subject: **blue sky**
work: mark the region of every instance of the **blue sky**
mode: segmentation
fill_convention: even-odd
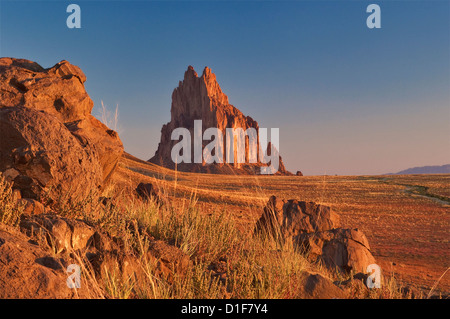
[[[350,175],[394,172],[414,166],[450,164],[450,1],[146,1],[0,1],[0,56],[20,57],[35,61],[47,68],[64,59],[81,67],[87,77],[86,88],[95,104],[93,114],[97,115],[102,100],[111,110],[119,104],[119,132],[127,152],[144,159],[152,157],[159,143],[161,126],[170,120],[171,94],[190,64],[200,73],[206,65],[211,67],[231,104],[258,121],[261,127],[280,127],[280,151],[287,168],[292,171],[301,170],[307,175],[326,174]],[[81,6],[81,29],[67,29],[66,24],[66,8],[72,2]],[[372,2],[381,6],[381,29],[368,29],[366,25],[366,8]]]

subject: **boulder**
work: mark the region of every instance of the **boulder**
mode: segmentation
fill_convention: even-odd
[[[222,284],[226,284],[226,282],[228,278],[228,264],[226,260],[222,258],[217,261],[213,262],[208,266],[208,270],[211,271],[211,278],[215,279],[222,283]]]
[[[34,62],[22,59],[6,58],[0,58],[0,107],[13,107],[22,106],[51,114],[58,118],[63,123],[83,119],[91,113],[93,106],[93,102],[85,91],[84,84],[86,78],[81,69],[64,60],[58,63],[51,68],[45,69]]]
[[[124,253],[120,251],[100,251],[96,253],[88,255],[88,259],[96,276],[106,282],[119,279],[122,282],[129,282],[130,284],[135,280],[139,280],[140,278],[144,278],[145,274],[144,270],[140,261],[138,258],[132,255]]]
[[[2,138],[0,142],[0,170],[9,180],[14,181],[13,188],[22,191],[22,198],[41,199],[42,193],[48,193],[51,201],[57,198],[67,198],[71,200],[79,200],[105,186],[114,171],[123,152],[123,146],[116,132],[107,127],[91,115],[93,104],[84,87],[86,78],[82,70],[66,61],[62,61],[51,68],[45,69],[34,62],[22,59],[0,58],[0,134]]]
[[[153,199],[157,201],[158,203],[162,203],[162,197],[160,192],[159,189],[154,186],[150,183],[144,183],[140,182],[136,189],[136,191],[137,195],[141,198],[145,200]]]
[[[370,290],[367,286],[367,278],[369,274],[362,273],[358,273],[353,275],[349,278],[345,280],[338,280],[333,283],[348,293],[349,297],[353,299],[364,299],[369,297]]]
[[[339,299],[348,298],[348,294],[342,289],[336,285],[329,279],[318,273],[305,271],[303,275],[302,284],[300,290],[300,298],[305,299]]]
[[[100,231],[96,231],[93,236],[92,239],[92,244],[94,248],[98,251],[118,251],[121,249],[120,248],[109,235],[105,233]]]
[[[156,258],[157,262],[157,269],[156,274],[170,283],[173,283],[175,276],[179,278],[184,278],[191,262],[189,256],[182,251],[178,248],[174,246],[170,245],[165,242],[160,240],[157,240],[152,242],[149,248],[147,256],[151,260]]]
[[[330,207],[311,202],[299,201],[291,199],[286,201],[278,199],[276,196],[272,196],[269,200],[265,207],[262,215],[256,224],[256,231],[260,232],[262,231],[270,233],[281,239],[291,238],[304,233],[308,233],[332,229],[339,225],[339,219],[337,215],[331,211]]]
[[[369,244],[365,235],[359,229],[350,229],[338,228],[320,232],[305,234],[298,234],[294,239],[303,250],[307,253],[308,259],[315,262],[320,261],[329,268],[333,269],[337,269],[342,272],[348,272],[352,271],[356,273],[360,272],[365,274],[368,265],[375,263],[375,259],[371,253]]]
[[[50,256],[38,246],[30,243],[27,237],[11,228],[1,224],[0,225],[0,299],[10,298],[15,299],[64,298],[72,298],[82,295],[85,290],[76,291],[67,287],[66,282],[68,276],[65,270],[67,264]]]
[[[124,281],[133,280],[144,280],[148,275],[145,270],[146,263],[144,259],[140,259],[131,253],[127,253],[122,249],[110,238],[104,234],[96,233],[93,238],[93,245],[96,250],[91,250],[88,254],[88,258],[97,276],[106,279],[112,276],[120,276]],[[151,240],[146,256],[147,262],[155,267],[154,272],[156,277],[166,280],[170,285],[174,283],[175,278],[184,278],[191,262],[188,256],[176,247],[159,240]]]
[[[276,196],[272,196],[264,208],[263,213],[257,222],[255,228],[256,233],[268,234],[278,241],[282,243],[288,240],[293,242],[295,246],[307,255],[309,260],[313,262],[320,262],[332,270],[337,269],[342,272],[348,272],[352,271],[366,273],[368,265],[375,263],[375,259],[371,253],[368,241],[364,234],[358,229],[339,228],[339,218],[329,207],[311,202],[292,200],[280,200]]]
[[[29,216],[33,215],[37,215],[45,213],[45,208],[43,204],[35,200],[31,199],[23,198],[25,199],[19,199],[19,206],[22,204],[24,208],[22,213]]]
[[[88,248],[91,243],[92,237],[95,233],[95,229],[87,224],[83,221],[74,219],[66,219],[71,231],[71,248],[74,250],[82,250]]]
[[[2,138],[0,142],[0,171],[6,171],[5,176],[13,181],[13,188],[20,189],[23,198],[40,199],[43,194],[48,195],[50,200],[54,201],[60,198],[65,198],[74,200],[86,196],[91,192],[96,192],[102,184],[102,174],[97,153],[91,149],[83,147],[78,141],[56,117],[47,113],[21,107],[13,108],[0,108],[0,134]]]

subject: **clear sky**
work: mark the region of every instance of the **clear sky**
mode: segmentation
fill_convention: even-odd
[[[127,152],[146,160],[153,156],[159,142],[161,126],[170,120],[171,94],[190,64],[200,73],[209,65],[232,104],[258,121],[261,127],[280,127],[280,152],[287,168],[292,171],[302,170],[305,175],[328,174],[351,175],[394,172],[414,166],[450,164],[450,1],[182,1],[0,1],[0,55],[33,60],[47,68],[64,59],[81,67],[87,77],[86,88],[95,105],[93,113],[98,116],[101,100],[112,110],[119,104],[119,132]],[[381,6],[381,29],[369,29],[366,25],[366,6],[375,2]],[[66,25],[66,8],[71,2],[81,6],[81,29],[68,29]]]

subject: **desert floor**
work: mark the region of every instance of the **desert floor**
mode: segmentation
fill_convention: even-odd
[[[252,227],[262,212],[263,207],[272,194],[285,199],[294,199],[318,202],[329,206],[340,215],[342,227],[361,229],[367,236],[373,253],[384,274],[393,275],[401,282],[408,285],[412,284],[425,292],[435,287],[435,292],[450,293],[450,271],[442,276],[450,265],[450,175],[401,175],[367,176],[313,176],[309,177],[265,176],[237,176],[187,173],[170,170],[145,162],[126,154],[122,158],[115,176],[113,185],[125,191],[134,189],[139,182],[150,182],[158,186],[171,200],[176,201],[181,205],[191,198],[197,198],[199,207],[207,214],[224,211],[232,215],[240,227]]]

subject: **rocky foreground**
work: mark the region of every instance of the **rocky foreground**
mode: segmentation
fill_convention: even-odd
[[[340,227],[337,216],[328,207],[310,202],[270,198],[252,232],[244,240],[241,234],[233,231],[233,224],[214,217],[194,217],[191,207],[181,211],[155,186],[142,183],[127,199],[102,196],[123,152],[123,147],[118,135],[91,115],[93,104],[84,88],[85,76],[79,68],[64,60],[47,70],[33,62],[21,59],[1,58],[0,66],[0,298],[80,298],[198,297],[247,298],[241,285],[248,284],[248,275],[278,283],[282,264],[288,259],[293,261],[295,287],[290,287],[291,274],[282,279],[289,283],[289,298],[347,298],[353,296],[355,279],[359,290],[369,294],[365,284],[367,266],[375,262],[365,235],[358,230]],[[177,121],[195,116],[195,110],[212,107],[219,116],[204,118],[208,124],[226,128],[231,120],[245,127],[258,124],[229,105],[208,68],[200,79],[191,68],[186,72],[185,80],[175,92],[171,126],[182,124]],[[82,289],[71,288],[67,285],[69,265],[78,265],[82,271]],[[196,286],[198,280],[218,288],[203,295],[182,295],[184,291]],[[338,273],[349,280],[335,282],[326,274]],[[197,225],[199,237],[191,241],[192,226]],[[164,159],[164,137],[156,154]],[[154,289],[150,292],[136,288],[138,282]],[[187,97],[192,89],[204,93]],[[250,285],[261,285],[256,278]],[[187,100],[192,107],[185,110]]]
[[[0,298],[103,298],[124,297],[115,295],[109,291],[108,284],[121,285],[140,282],[150,285],[149,278],[163,284],[176,286],[192,275],[192,269],[199,265],[198,255],[190,255],[177,246],[154,237],[150,228],[140,224],[137,219],[129,221],[124,215],[124,227],[127,231],[121,235],[113,235],[98,224],[81,219],[63,217],[48,207],[37,205],[26,209],[14,227],[0,223]],[[365,284],[367,280],[366,267],[375,262],[364,234],[356,229],[334,228],[338,226],[337,218],[328,207],[310,202],[303,202],[294,200],[282,201],[272,196],[254,228],[254,240],[263,240],[268,237],[274,238],[282,247],[288,242],[293,243],[296,250],[306,255],[311,265],[301,271],[297,280],[294,298],[349,298],[369,295],[369,291]],[[234,260],[230,252],[207,261],[203,276],[222,289],[221,298],[233,298],[233,277],[239,274],[240,263],[250,261],[245,259]],[[68,288],[67,281],[71,273],[67,271],[70,265],[79,265],[84,273],[79,289]],[[273,250],[267,247],[263,253],[273,260],[284,260],[283,249]],[[136,198],[154,200],[157,193],[142,193],[142,186],[136,190]],[[334,282],[327,274],[337,272],[348,279]],[[280,273],[282,268],[269,263],[256,271],[264,273],[264,267],[275,266]],[[316,269],[319,264],[327,267],[325,273]],[[130,291],[129,297],[138,298],[139,293]],[[298,255],[299,263],[307,261]],[[262,267],[256,261],[252,267]],[[16,201],[20,205],[21,199],[6,199]],[[130,236],[135,239],[127,239],[123,234]],[[221,236],[230,234],[216,234]]]
[[[82,70],[66,61],[62,61],[51,68],[45,69],[36,63],[22,59],[0,58],[0,170],[7,179],[14,183],[14,188],[19,189],[23,197],[38,200],[45,194],[49,196],[48,200],[55,201],[59,198],[67,196],[74,200],[96,192],[106,185],[123,151],[123,145],[117,133],[104,125],[91,114],[93,103],[84,88],[85,76]]]

